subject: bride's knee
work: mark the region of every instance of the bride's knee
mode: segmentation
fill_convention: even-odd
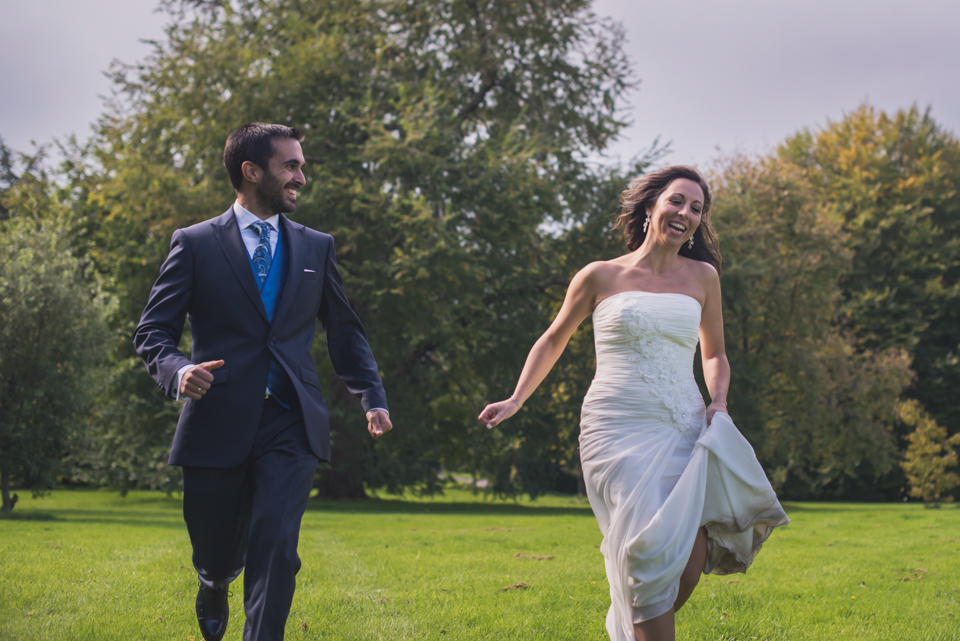
[[[699,582],[702,573],[700,568],[692,567],[688,566],[683,572],[680,578],[680,584],[679,589],[681,593],[686,592],[692,592]]]
[[[681,576],[679,585],[677,598],[674,605],[674,610],[679,611],[690,597],[699,581],[699,573],[693,573],[688,571],[684,572]]]
[[[700,579],[706,559],[706,529],[701,527],[699,531],[689,560],[680,577],[677,598],[675,605],[675,610],[679,610],[691,596]]]

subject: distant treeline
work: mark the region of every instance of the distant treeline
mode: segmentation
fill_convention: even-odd
[[[624,168],[600,166],[589,160],[621,131],[625,95],[636,83],[617,26],[594,16],[585,0],[529,3],[261,0],[205,4],[172,14],[167,36],[143,64],[113,68],[116,92],[88,144],[65,143],[65,163],[54,169],[1,149],[0,244],[4,249],[0,367],[0,467],[6,487],[42,488],[60,480],[118,487],[178,488],[178,469],[164,465],[179,406],[161,395],[132,350],[131,335],[175,229],[218,215],[229,207],[234,196],[220,157],[227,133],[248,120],[283,122],[306,127],[307,180],[292,219],[333,235],[349,298],[365,324],[386,385],[395,431],[375,442],[366,437],[359,403],[335,380],[321,334],[313,345],[330,408],[334,461],[319,472],[316,484],[325,497],[358,497],[368,489],[438,491],[442,468],[474,473],[500,495],[579,489],[579,407],[595,370],[592,330],[586,322],[545,384],[503,429],[487,430],[475,418],[485,403],[508,396],[528,350],[556,313],[570,279],[582,266],[626,251],[613,223],[621,190],[648,166],[670,161],[656,145]],[[900,466],[912,427],[902,420],[902,400],[955,434],[960,423],[960,141],[915,107],[889,116],[863,105],[838,122],[792,136],[766,157],[729,157],[707,171],[715,191],[714,221],[720,235],[727,349],[733,372],[729,409],[784,498],[901,499],[906,485]]]

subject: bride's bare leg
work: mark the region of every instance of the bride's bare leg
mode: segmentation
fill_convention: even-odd
[[[705,527],[701,527],[698,531],[690,558],[681,576],[679,585],[678,596],[674,605],[674,611],[679,611],[690,597],[699,581],[705,565],[707,553],[707,536]]]
[[[634,630],[637,641],[675,641],[675,621],[674,610],[672,609],[667,612],[655,618],[639,623],[634,623]]]
[[[634,623],[634,630],[637,641],[675,641],[675,612],[681,608],[692,594],[699,580],[705,566],[707,551],[707,536],[705,527],[701,527],[698,531],[690,558],[681,576],[679,585],[678,596],[672,609],[662,615],[640,623]]]

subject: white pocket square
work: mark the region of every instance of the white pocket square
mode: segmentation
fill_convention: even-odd
[[[304,273],[316,273],[316,271],[311,269],[304,269]]]

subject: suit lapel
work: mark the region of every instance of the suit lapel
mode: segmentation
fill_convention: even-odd
[[[286,312],[290,309],[296,296],[297,289],[302,278],[305,261],[306,249],[306,241],[302,228],[291,223],[282,213],[279,218],[286,250],[288,254],[288,271],[286,280],[279,305],[274,316],[274,325],[278,324]]]
[[[241,236],[241,232],[232,208],[218,218],[214,225],[218,240],[225,255],[234,272],[251,301],[265,320],[269,323],[269,319],[262,301],[256,279],[249,262],[249,258]]]

